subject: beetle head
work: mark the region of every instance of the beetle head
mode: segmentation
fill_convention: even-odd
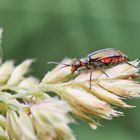
[[[71,71],[73,74],[76,70],[77,72],[77,70],[80,66],[80,61],[79,60],[75,60],[75,62],[74,60],[71,66]]]

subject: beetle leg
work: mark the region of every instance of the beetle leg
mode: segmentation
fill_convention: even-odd
[[[89,88],[91,91],[91,87],[92,77],[93,68],[91,68],[90,75],[90,84]]]
[[[85,66],[88,71],[90,69],[90,67],[86,65],[87,66]]]
[[[138,68],[132,64],[128,62],[125,62],[125,63],[134,67],[134,68]]]
[[[110,76],[102,69],[99,70],[103,73],[108,77]]]
[[[97,68],[100,68],[98,69],[108,77],[110,76],[103,70],[103,66],[104,66],[102,62],[100,62],[99,64],[98,62]]]

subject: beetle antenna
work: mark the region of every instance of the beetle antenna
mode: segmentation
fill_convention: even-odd
[[[69,66],[66,65],[64,66],[63,66],[59,69],[62,69]]]
[[[65,66],[71,66],[71,65],[60,62],[48,62],[48,64],[61,64]]]

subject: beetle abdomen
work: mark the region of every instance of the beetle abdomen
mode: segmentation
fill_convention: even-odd
[[[101,61],[105,64],[115,64],[120,63],[128,60],[127,59],[127,58],[123,56],[114,56],[112,57],[107,57],[100,60]]]

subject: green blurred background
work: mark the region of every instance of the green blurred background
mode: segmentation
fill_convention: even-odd
[[[140,44],[140,0],[22,0],[0,0],[0,26],[4,28],[3,41],[4,59],[15,59],[17,63],[18,63],[27,58],[36,58],[37,62],[33,66],[33,74],[41,79],[46,71],[54,67],[46,64],[49,61],[61,61],[66,56],[71,58],[76,57],[83,57],[93,51],[103,48],[112,47],[124,51],[132,60],[138,58],[139,58]],[[87,124],[80,121],[78,125],[72,125],[72,127],[78,140],[140,140],[140,100],[130,100],[129,102],[137,106],[137,107],[131,110],[124,110],[126,117],[115,118],[113,121],[100,121],[104,126],[95,131],[90,129]]]

